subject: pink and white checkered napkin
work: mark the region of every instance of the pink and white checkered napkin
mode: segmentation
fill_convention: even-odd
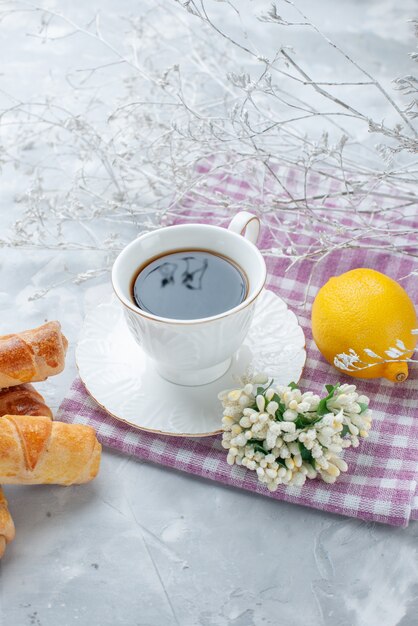
[[[135,457],[270,497],[335,513],[398,526],[407,526],[410,519],[418,519],[418,366],[412,366],[409,379],[398,386],[382,380],[357,380],[358,389],[370,397],[374,420],[369,438],[361,442],[359,449],[347,449],[343,455],[350,469],[332,486],[318,480],[309,481],[302,487],[281,487],[273,494],[258,482],[255,473],[238,466],[228,466],[220,436],[197,439],[162,436],[140,431],[116,420],[99,407],[86,391],[81,381],[76,378],[56,417],[63,421],[89,424],[96,429],[99,440],[105,445]],[[288,261],[267,256],[269,274],[267,287],[280,295],[296,313],[306,335],[307,361],[300,384],[302,390],[321,391],[324,383],[357,382],[340,374],[323,360],[312,339],[310,324],[310,310],[314,294],[331,276],[358,267],[371,267],[399,279],[415,269],[413,262],[406,256],[376,250],[380,242],[373,238],[373,248],[352,250],[341,248],[328,255],[314,270],[305,307],[303,305],[312,268],[309,261],[302,261],[287,272]],[[211,179],[221,192],[238,203],[254,191],[249,182],[216,172]],[[205,221],[228,222],[228,216],[220,210],[195,211],[189,198],[174,221]],[[278,221],[264,222],[260,248],[265,249],[289,244],[278,228]],[[402,282],[414,302],[418,302],[418,281],[412,276]],[[342,220],[348,228],[354,228],[359,215],[347,213]],[[292,170],[281,175],[287,177],[287,187],[302,183]],[[324,230],[335,206],[329,201],[324,204]],[[403,235],[405,248],[417,248],[417,242]],[[376,214],[374,224],[385,227],[385,220]],[[414,216],[407,224],[418,229],[418,217]],[[390,226],[396,225],[396,214]],[[314,181],[309,188],[314,192]]]

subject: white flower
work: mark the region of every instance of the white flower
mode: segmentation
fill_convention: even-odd
[[[284,419],[288,421],[294,421],[297,419],[298,413],[297,411],[291,409],[287,409],[283,414]]]
[[[270,415],[275,415],[275,414],[279,407],[278,403],[275,401],[270,401],[267,406],[266,409],[267,413],[272,414]]]
[[[244,433],[242,433],[238,435],[233,439],[232,438],[231,443],[235,446],[241,447],[246,445],[247,441],[246,437]]]
[[[315,443],[312,448],[311,453],[313,458],[318,459],[321,457],[322,457],[322,447],[317,443]]]
[[[369,399],[368,397],[364,395],[360,395],[358,398],[358,402],[364,404],[368,406],[369,404]]]
[[[229,416],[224,416],[222,419],[222,424],[224,428],[224,430],[231,427],[235,422],[233,418]]]
[[[266,391],[265,396],[267,401],[270,402],[275,394],[275,392],[273,388],[270,388]]]
[[[265,441],[267,449],[270,450],[274,448],[276,444],[277,436],[277,435],[273,433],[269,430],[267,433]]]
[[[324,426],[322,427],[321,427],[319,432],[324,436],[328,437],[332,437],[334,433],[334,429],[329,426]]]
[[[290,452],[287,446],[287,445],[284,444],[280,449],[279,453],[279,457],[283,459],[289,458],[290,456]]]
[[[285,464],[288,469],[294,469],[295,465],[295,464],[292,458],[290,456],[285,459]]]
[[[336,482],[337,478],[336,477],[331,475],[326,472],[321,472],[321,477],[324,482],[332,484]]]
[[[310,463],[303,462],[302,466],[306,472],[307,477],[310,479],[314,479],[317,477],[317,473]]]
[[[293,458],[295,466],[298,468],[299,468],[302,466],[302,462],[303,462],[302,458],[300,454],[295,454]]]
[[[294,423],[292,422],[288,422],[284,421],[280,423],[281,432],[282,431],[288,433],[294,433],[296,432],[296,428]]]
[[[331,444],[331,437],[327,435],[326,435],[321,431],[319,431],[318,434],[317,438],[319,442],[322,446],[327,447]]]
[[[344,393],[348,394],[356,391],[356,386],[353,384],[343,383],[345,384],[340,385],[337,388],[337,393]]]
[[[251,426],[251,422],[249,418],[249,417],[244,415],[240,420],[239,422],[240,426],[244,428],[248,428]]]
[[[300,450],[299,446],[295,443],[291,443],[287,445],[292,455],[298,455],[300,454]]]
[[[278,471],[278,477],[281,479],[285,477],[287,473],[287,471],[284,467],[280,467]]]
[[[224,407],[222,422],[223,430],[222,445],[227,451],[227,464],[243,465],[248,471],[255,471],[258,479],[271,491],[275,491],[281,485],[292,485],[302,487],[306,480],[314,479],[318,476],[326,482],[331,484],[336,481],[340,473],[348,470],[347,464],[340,456],[345,448],[359,446],[359,438],[367,436],[371,426],[371,414],[368,408],[368,397],[357,393],[355,385],[345,384],[327,388],[326,405],[328,412],[324,415],[318,413],[320,404],[322,412],[323,403],[318,396],[310,391],[303,393],[298,389],[274,385],[264,390],[258,387],[267,385],[268,377],[261,375],[242,377],[242,388],[225,390],[218,395]],[[356,353],[349,350],[348,359],[355,363]],[[281,416],[281,406],[285,409]],[[272,399],[278,396],[279,402]],[[398,343],[396,348],[403,348]],[[255,397],[255,390],[260,391]]]
[[[257,407],[260,412],[263,412],[265,408],[265,399],[263,395],[257,395],[256,398],[256,403]]]
[[[242,392],[242,390],[238,389],[233,389],[235,390],[231,390],[227,395],[227,399],[232,402],[236,402],[240,399]]]
[[[385,354],[391,358],[394,359],[401,357],[403,354],[403,352],[397,349],[392,347],[385,351]]]
[[[277,471],[273,469],[268,468],[265,470],[265,474],[270,478],[274,478],[273,479],[277,477]]]
[[[242,413],[242,407],[233,405],[228,405],[224,410],[224,415],[229,417],[238,418],[239,418]]]
[[[292,442],[297,440],[298,438],[298,432],[293,432],[295,433],[287,433],[283,435],[283,440],[287,442]]]
[[[263,385],[267,383],[269,379],[267,375],[263,373],[256,373],[252,378],[253,385],[254,384],[258,384]]]
[[[328,463],[328,466],[326,470],[329,475],[337,477],[340,475],[340,471],[337,466],[332,463]]]
[[[337,355],[334,359],[334,365],[338,368],[345,371],[350,371],[354,370],[353,365],[356,363],[360,362],[360,358],[358,354],[353,351],[355,350],[349,350],[349,354],[343,353]]]
[[[280,434],[281,430],[281,424],[278,422],[271,422],[268,427],[270,432],[275,434],[276,436]]]
[[[331,459],[332,463],[339,468],[340,471],[345,472],[348,470],[348,466],[347,464],[344,460],[337,456],[332,456]]]
[[[247,395],[243,393],[239,399],[239,405],[243,407],[244,408],[249,407],[253,402],[251,398]]]
[[[293,485],[298,486],[300,487],[304,485],[306,481],[306,476],[301,472],[297,472],[297,473],[293,475],[292,481],[291,481]]]
[[[363,350],[365,353],[365,354],[373,358],[381,359],[381,357],[375,353],[375,352],[368,348],[366,348]]]
[[[322,470],[326,470],[328,468],[329,464],[329,463],[325,456],[323,455],[315,459],[315,465],[318,470],[318,471],[322,472]]]

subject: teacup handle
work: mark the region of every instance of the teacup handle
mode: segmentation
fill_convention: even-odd
[[[260,230],[260,222],[258,217],[246,211],[242,211],[235,215],[229,225],[228,229],[238,234],[242,235],[252,243],[256,245]]]

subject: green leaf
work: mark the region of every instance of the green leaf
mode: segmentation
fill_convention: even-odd
[[[299,389],[298,385],[294,382],[290,382],[288,385],[292,391],[293,390]]]
[[[254,449],[255,452],[260,452],[266,455],[269,452],[264,449],[264,448],[261,440],[253,439],[249,439],[246,445],[251,445]]]
[[[298,416],[296,420],[295,421],[295,425],[297,429],[301,428],[303,429],[304,428],[312,425],[319,421],[320,421],[320,417],[314,414],[315,416],[311,418],[306,415],[302,414],[298,414]]]
[[[257,395],[262,395],[270,388],[273,383],[273,379],[271,379],[271,380],[267,386],[261,386],[257,387],[256,394]]]
[[[297,429],[302,428],[302,429],[311,424],[311,420],[308,420],[305,415],[302,414],[298,414],[298,416],[294,423],[295,423],[295,426]]]
[[[320,416],[322,416],[329,412],[329,410],[327,406],[327,401],[331,399],[334,395],[336,390],[340,385],[340,383],[338,383],[334,386],[330,385],[325,385],[326,391],[327,389],[328,394],[325,398],[321,399],[318,405],[317,414]]]
[[[277,393],[275,393],[272,397],[271,401],[273,401],[277,402],[278,406],[278,408],[275,414],[275,420],[278,421],[283,421],[283,414],[286,409],[285,405],[284,404]]]
[[[318,415],[321,416],[322,416],[329,412],[328,411],[326,403],[326,399],[324,398],[319,402],[317,410]]]
[[[308,462],[313,465],[314,460],[311,451],[306,448],[303,444],[304,443],[299,442],[299,447],[301,456],[303,460]]]
[[[276,418],[278,413],[281,420],[284,420],[283,415],[286,410],[286,407],[284,403],[280,401],[279,402],[279,407],[277,411],[276,412]]]
[[[364,403],[360,402],[358,403],[361,409],[360,414],[364,413],[368,408],[368,405]]]
[[[346,425],[344,425],[341,432],[341,437],[342,437],[346,436],[349,432],[349,427]]]

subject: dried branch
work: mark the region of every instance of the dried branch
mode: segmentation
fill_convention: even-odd
[[[417,260],[417,267],[406,276],[418,274],[418,243],[410,244],[418,202],[416,181],[418,165],[413,156],[418,150],[416,120],[418,116],[417,79],[407,72],[395,80],[393,94],[325,34],[290,0],[274,3],[268,8],[258,7],[253,19],[264,28],[280,29],[281,41],[269,59],[257,43],[228,31],[227,21],[213,17],[205,0],[156,4],[133,18],[124,18],[124,29],[130,31],[117,45],[106,33],[97,16],[81,25],[66,15],[22,0],[0,3],[0,25],[21,12],[33,19],[30,34],[51,46],[60,40],[76,41],[80,48],[87,38],[97,49],[99,62],[72,68],[67,77],[68,91],[24,102],[8,94],[2,93],[0,165],[5,177],[12,171],[21,177],[23,192],[14,199],[17,217],[9,232],[0,236],[0,246],[39,249],[101,251],[108,267],[116,254],[140,229],[153,229],[182,213],[182,219],[194,219],[195,214],[205,214],[220,224],[239,208],[258,212],[269,224],[275,242],[263,253],[286,260],[288,271],[305,259],[313,269],[334,250],[363,248],[379,250]],[[286,44],[287,31],[294,28],[307,29],[333,50],[358,78],[332,81],[312,76],[307,60]],[[383,108],[400,123],[391,125],[358,108],[348,94],[374,87]],[[238,26],[241,21],[240,6],[234,2],[217,3],[218,11],[231,11]],[[105,269],[102,260],[99,268],[86,267],[72,282],[98,275]],[[364,129],[380,139],[377,147],[355,139]],[[343,218],[348,211],[354,227],[346,229]],[[237,194],[235,180],[244,180],[247,186]]]

